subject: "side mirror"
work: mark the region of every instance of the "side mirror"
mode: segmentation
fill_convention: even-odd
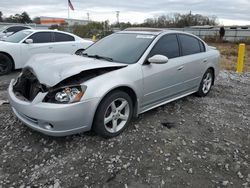
[[[33,42],[33,39],[27,39],[26,38],[25,43],[30,44],[34,43]]]
[[[149,64],[150,63],[157,64],[164,64],[168,62],[168,57],[167,57],[163,55],[155,55],[153,56],[148,59]]]
[[[13,32],[8,32],[7,31],[6,36],[10,36],[15,33]]]

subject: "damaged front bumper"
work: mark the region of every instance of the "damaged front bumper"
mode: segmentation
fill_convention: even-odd
[[[16,97],[15,93],[13,91],[13,86],[14,80],[12,80],[9,86],[8,90],[9,100],[12,107],[13,111],[18,118],[25,124],[29,127],[44,134],[52,136],[64,136],[78,133],[88,131],[91,129],[92,124],[94,116],[99,100],[100,99],[96,98],[86,101],[81,101],[77,103],[69,104],[58,104],[48,103],[42,102],[47,93],[39,92],[32,102],[23,100]]]

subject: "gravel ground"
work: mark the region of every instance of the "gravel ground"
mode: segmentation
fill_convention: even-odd
[[[11,78],[16,76],[18,72],[0,78],[0,146],[1,150],[0,157],[0,187],[49,187],[53,188],[66,187],[136,187],[140,188],[151,187],[250,187],[250,73],[240,76],[234,73],[223,71],[219,76],[213,89],[207,97],[201,98],[190,96],[150,111],[141,115],[133,121],[123,134],[115,138],[106,140],[90,133],[86,133],[60,138],[49,137],[33,131],[22,124],[15,118],[7,101],[6,89]]]

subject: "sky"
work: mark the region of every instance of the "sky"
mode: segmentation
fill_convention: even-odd
[[[141,23],[147,18],[153,17],[165,14],[180,13],[187,13],[191,11],[194,14],[201,14],[207,16],[217,16],[220,24],[225,25],[250,25],[250,0],[153,0],[151,1],[141,0],[71,0],[75,10],[70,12],[70,18],[81,19],[87,19],[87,14],[88,12],[92,21],[103,21],[108,20],[113,24],[116,20],[116,11],[120,11],[119,17],[121,22]],[[32,17],[41,16],[50,16],[68,18],[68,0],[0,0],[0,11],[7,16],[25,11]]]

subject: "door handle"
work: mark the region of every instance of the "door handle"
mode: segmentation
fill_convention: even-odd
[[[181,66],[176,70],[180,70],[179,71],[183,69],[184,67],[185,66]]]
[[[54,48],[50,46],[49,49],[53,49]]]
[[[205,59],[204,58],[203,63],[207,63],[207,59]]]
[[[72,45],[74,47],[77,45]]]

